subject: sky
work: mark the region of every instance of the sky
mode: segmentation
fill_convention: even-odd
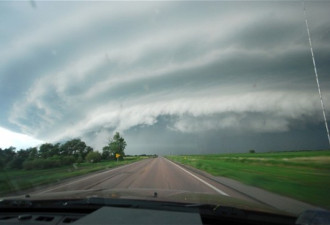
[[[48,142],[52,143],[61,142],[74,138],[80,138],[96,150],[101,150],[117,130],[127,141],[126,154],[190,154],[246,152],[254,148],[257,152],[311,149],[329,149],[308,39],[302,3],[298,1],[158,1],[154,2],[124,1],[0,1],[0,148],[11,146],[26,148]],[[330,1],[306,1],[306,11],[326,114],[330,120]]]

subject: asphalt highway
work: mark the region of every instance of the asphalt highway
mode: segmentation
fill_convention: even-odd
[[[46,189],[38,191],[38,193],[57,192],[79,190],[102,189],[153,189],[157,190],[161,189],[182,191],[203,193],[218,194],[253,201],[252,199],[230,188],[187,169],[162,157],[151,158],[102,172],[86,176],[82,178],[75,179]]]
[[[133,189],[167,190],[204,193],[229,196],[251,202],[260,203],[295,214],[298,214],[307,209],[315,208],[315,207],[305,203],[269,192],[255,187],[248,186],[234,180],[222,177],[216,177],[193,168],[187,167],[174,163],[162,157],[147,159],[104,171],[87,175],[82,177],[72,179],[50,187],[37,190],[35,193],[40,194],[44,194],[60,192],[86,190],[111,189]]]

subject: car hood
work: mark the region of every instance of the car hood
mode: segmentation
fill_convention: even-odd
[[[149,189],[143,188],[143,189],[136,188],[132,189],[102,189],[80,190],[57,192],[49,192],[29,194],[19,196],[7,197],[2,199],[14,199],[37,200],[44,200],[83,199],[90,198],[121,199],[147,200],[150,201],[175,202],[180,203],[203,204],[208,204],[218,206],[225,206],[248,210],[289,215],[288,213],[279,210],[267,205],[253,201],[247,201],[227,196],[214,194],[204,193],[189,192],[182,190]]]

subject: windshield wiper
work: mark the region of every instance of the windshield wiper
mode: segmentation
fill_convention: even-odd
[[[14,199],[1,199],[0,202],[0,208],[4,208],[9,207],[11,208],[15,207],[20,208],[29,208],[33,206],[33,205],[32,201],[28,200]]]
[[[10,199],[0,200],[0,208],[62,208],[93,208],[95,209],[106,206],[111,207],[133,208],[150,209],[155,209],[175,211],[194,212],[198,212],[201,208],[211,210],[216,206],[212,205],[202,204],[197,204],[173,202],[154,201],[150,200],[130,199],[117,199],[111,198],[89,197],[91,198],[77,199],[71,199],[49,200],[36,200],[14,199]]]
[[[71,200],[65,201],[63,202],[63,206],[67,207],[74,206],[100,206],[100,207],[104,206],[123,207],[132,208],[136,208],[139,206],[134,204],[129,200],[117,199],[106,198],[92,197],[90,198],[75,200]]]
[[[66,206],[100,206],[98,207],[106,206],[115,207],[134,208],[153,209],[170,210],[190,212],[195,212],[204,213],[221,216],[236,217],[244,217],[245,215],[244,211],[234,207],[230,207],[226,206],[216,205],[200,203],[189,203],[171,202],[167,202],[147,200],[142,200],[120,199],[103,198],[91,197],[93,198],[88,198],[76,201],[69,201],[64,204]]]
[[[34,200],[16,199],[12,199],[0,200],[0,208],[61,208],[59,209],[68,208],[90,208],[95,209],[100,208],[105,206],[112,207],[131,208],[152,209],[165,210],[187,212],[197,212],[210,215],[228,216],[243,217],[245,212],[237,208],[217,205],[198,203],[197,204],[191,203],[169,202],[147,200],[133,199],[117,199],[111,198],[89,197],[91,198],[77,199],[46,200]]]
[[[48,200],[36,200],[14,199],[4,199],[0,200],[0,208],[40,208],[44,207],[63,208],[79,206],[80,207],[84,206],[86,207],[90,206],[97,207],[107,206],[124,207],[138,207],[138,205],[132,204],[132,203],[128,201],[124,201],[115,199],[99,198],[91,197],[93,198],[79,199],[64,199],[56,200],[52,199]]]

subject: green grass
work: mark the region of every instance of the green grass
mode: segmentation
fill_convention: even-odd
[[[309,203],[330,209],[330,151],[300,151],[297,152],[260,153],[208,155],[166,156],[171,160],[192,166],[207,172],[215,176],[222,176],[232,178],[246,184],[258,187],[303,201]]]
[[[95,163],[85,163],[75,164],[71,166],[39,170],[0,170],[0,196],[3,196],[9,193],[19,192],[20,191],[43,185],[57,182],[68,178],[86,174],[97,171],[115,167],[126,164],[132,163],[145,158],[141,157],[126,157],[125,160],[117,162],[115,161],[110,161]]]

